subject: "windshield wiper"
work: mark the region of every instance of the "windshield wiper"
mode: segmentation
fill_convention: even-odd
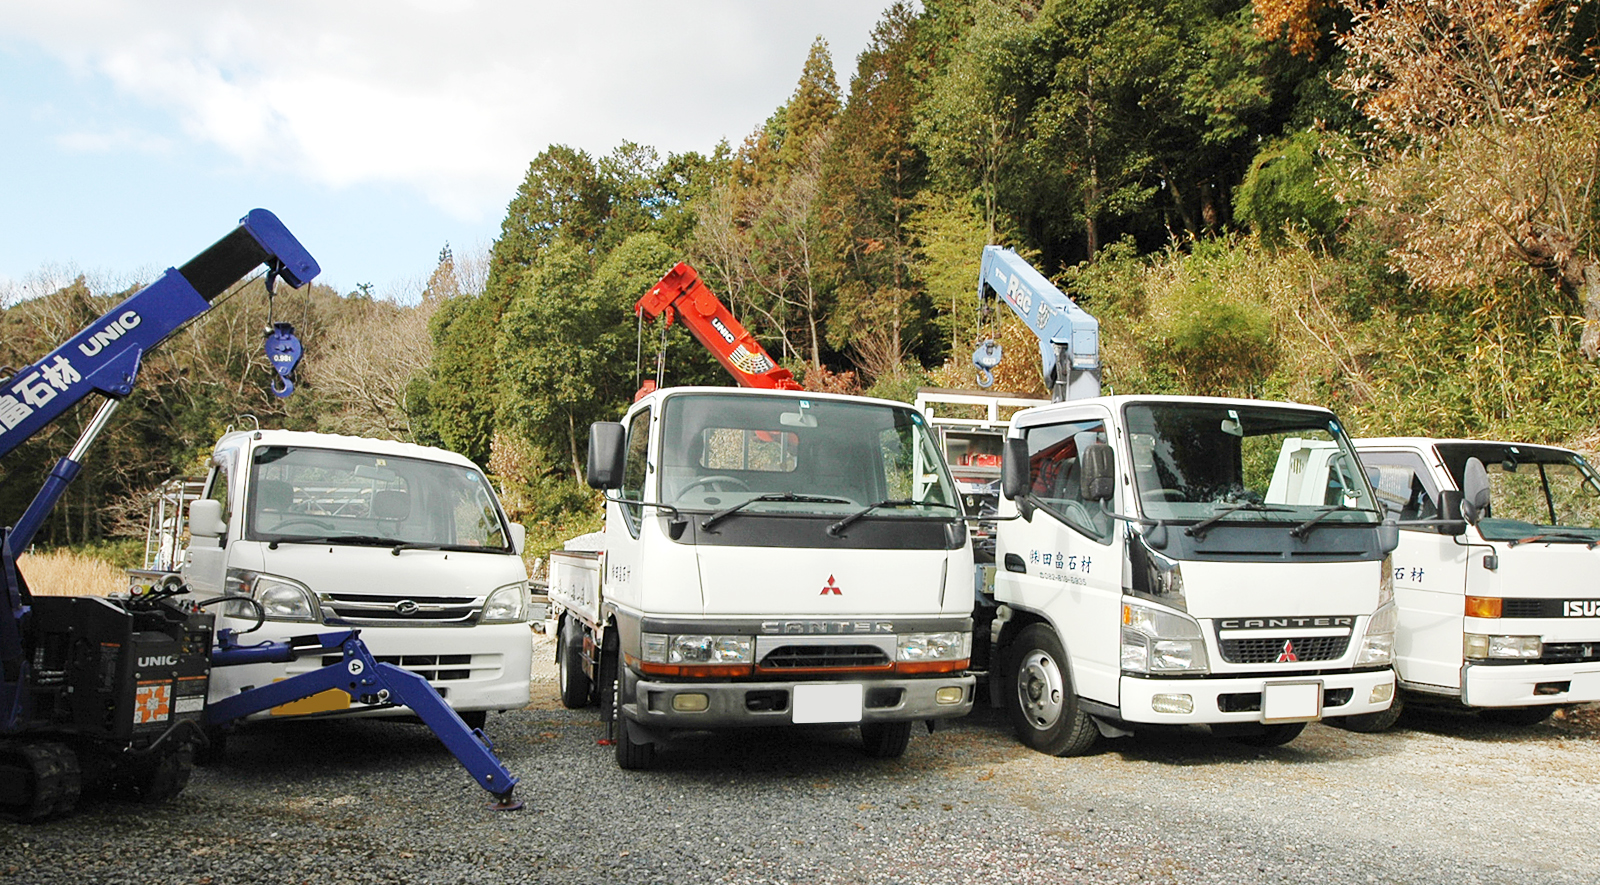
[[[829,526],[826,532],[830,537],[839,537],[848,526],[878,509],[890,507],[932,506],[956,510],[954,505],[905,499],[887,499],[867,506],[861,510],[847,516]]]
[[[1508,542],[1508,547],[1514,547],[1521,544],[1542,541],[1573,542],[1584,543],[1591,550],[1600,545],[1600,538],[1573,531],[1558,529],[1537,534]]]
[[[396,543],[395,539],[364,535],[342,535],[340,536],[288,536],[272,539],[267,546],[274,551],[280,543],[315,544],[328,544],[333,543],[366,546],[386,546]]]
[[[1290,530],[1290,536],[1297,539],[1301,538],[1309,534],[1311,529],[1331,514],[1344,511],[1361,512],[1373,512],[1362,508],[1355,508],[1340,504],[1328,506],[1320,509],[1313,517]]]
[[[737,504],[712,513],[700,522],[700,530],[706,531],[733,514],[753,503],[770,501],[814,503],[851,503],[847,499],[825,496],[804,495],[793,493],[771,493],[750,498]]]
[[[1245,501],[1234,505],[1218,512],[1196,524],[1185,528],[1185,534],[1198,539],[1202,539],[1209,528],[1228,516],[1243,510],[1256,511],[1288,511],[1292,509],[1281,506],[1270,505],[1249,501]]]

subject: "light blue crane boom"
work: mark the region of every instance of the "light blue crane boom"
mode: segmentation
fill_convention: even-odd
[[[993,245],[984,247],[978,290],[981,311],[987,311],[995,299],[1005,301],[1039,339],[1044,378],[1054,401],[1089,398],[1100,395],[1101,365],[1099,347],[1098,320],[1083,310],[1013,250]],[[979,345],[972,358],[979,371],[979,384],[986,388],[993,383],[991,371],[1001,360],[1002,350],[991,337]]]

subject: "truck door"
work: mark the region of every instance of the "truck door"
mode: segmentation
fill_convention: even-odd
[[[1392,556],[1395,596],[1401,622],[1395,638],[1396,670],[1402,682],[1459,689],[1462,654],[1463,619],[1468,549],[1449,536],[1427,527],[1401,528],[1401,543]],[[1362,463],[1372,476],[1379,500],[1401,520],[1436,519],[1439,484],[1419,453],[1409,450],[1364,451],[1360,453]]]
[[[604,573],[600,578],[605,601],[637,609],[642,602],[641,539],[646,520],[654,518],[654,510],[635,504],[611,505],[606,532],[606,552],[603,561]],[[652,409],[648,406],[633,414],[627,421],[627,440],[620,497],[629,501],[660,500],[649,489],[658,471],[659,460],[653,463],[649,458],[649,449]],[[600,611],[600,620],[605,621],[608,612]]]
[[[1122,495],[1123,483],[1117,480],[1118,497],[1104,503],[1086,498],[1080,482],[1080,457],[1090,444],[1112,444],[1107,411],[1099,406],[1049,412],[1019,429],[1029,449],[1029,501],[1037,508],[1029,521],[1019,520],[1002,533],[998,550],[997,597],[1002,601],[1036,612],[1056,614],[1053,624],[1067,652],[1077,693],[1113,706],[1118,702],[1120,619],[1125,538],[1120,524],[1109,515]],[[1118,477],[1125,473],[1122,458],[1118,458]]]
[[[219,502],[222,507],[222,517],[228,528],[221,538],[190,537],[182,568],[184,578],[191,590],[203,597],[221,595],[224,590],[224,580],[227,568],[227,538],[237,534],[235,520],[242,517],[242,513],[236,511],[231,502],[243,499],[233,494],[235,475],[233,456],[237,450],[228,449],[214,455],[204,489],[204,497]]]

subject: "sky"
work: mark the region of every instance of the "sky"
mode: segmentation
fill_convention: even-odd
[[[366,283],[380,296],[406,300],[420,290],[447,242],[457,254],[488,249],[531,160],[550,144],[565,144],[602,157],[626,140],[653,147],[661,154],[711,151],[723,138],[735,147],[793,93],[812,40],[826,39],[843,88],[889,0],[275,0],[269,3],[231,0],[3,0],[0,20],[0,286],[22,296],[79,271],[108,286],[144,282],[202,251],[257,206],[274,211],[321,264],[321,281],[345,294]]]

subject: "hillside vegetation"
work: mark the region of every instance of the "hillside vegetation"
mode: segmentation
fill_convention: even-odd
[[[40,540],[61,545],[129,531],[141,518],[140,495],[174,471],[195,470],[216,434],[248,412],[266,424],[394,437],[459,450],[492,471],[540,550],[597,524],[595,498],[580,481],[588,423],[618,417],[663,350],[667,383],[730,383],[681,328],[638,327],[632,303],[675,262],[688,259],[741,320],[810,387],[909,398],[919,384],[972,387],[978,258],[987,242],[1016,247],[1101,321],[1106,383],[1113,391],[1252,395],[1330,405],[1356,433],[1488,436],[1596,447],[1600,294],[1595,228],[1600,109],[1595,106],[1596,4],[1506,0],[931,0],[888,8],[842,84],[820,38],[801,61],[794,93],[740,143],[669,156],[629,142],[600,157],[556,143],[532,159],[488,256],[441,254],[437,272],[409,304],[319,289],[278,301],[303,332],[307,354],[301,395],[274,401],[258,337],[265,310],[259,291],[244,291],[147,359],[141,386]],[[9,299],[0,318],[0,363],[28,364],[119,297],[79,281],[40,299]],[[68,420],[7,463],[0,518],[10,522],[76,427]],[[999,388],[1041,393],[1035,342],[1009,321]]]

